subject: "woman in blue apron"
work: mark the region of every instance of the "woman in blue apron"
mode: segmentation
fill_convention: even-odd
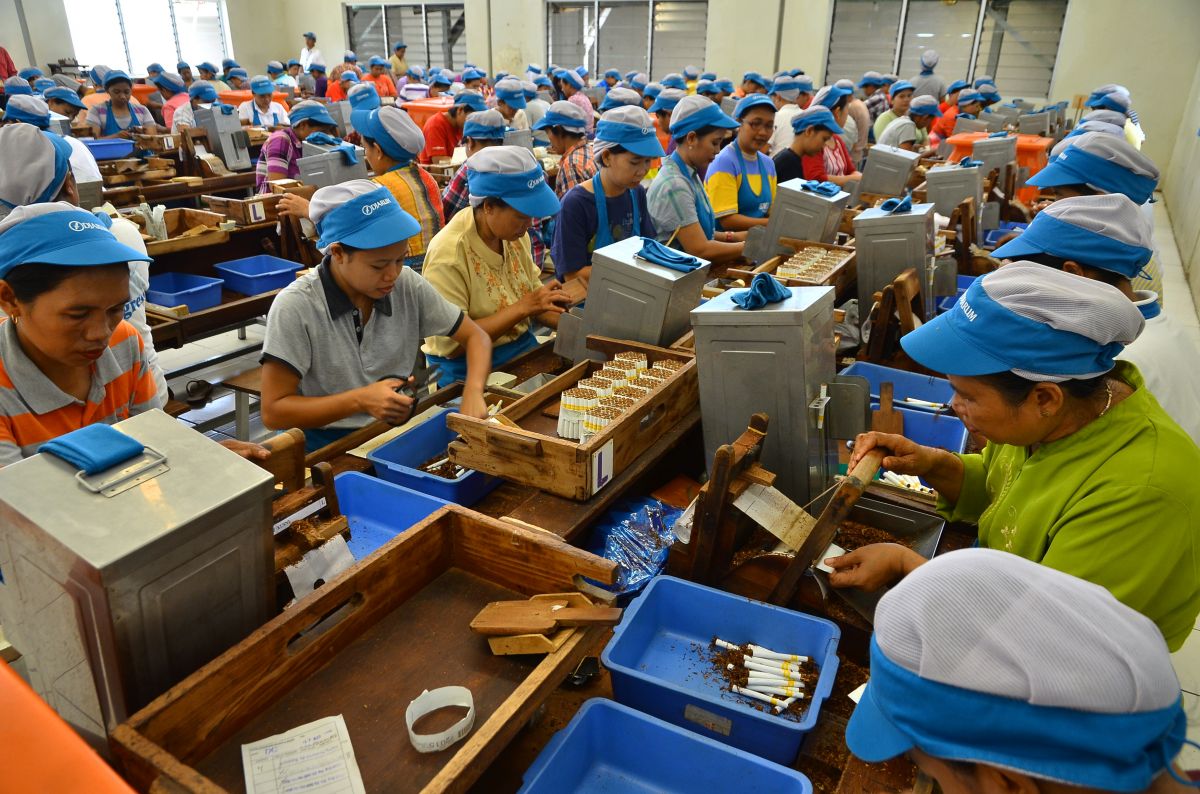
[[[662,161],[662,166],[647,192],[647,203],[658,240],[694,256],[716,263],[726,263],[741,257],[744,245],[745,232],[717,231],[715,213],[699,174],[709,167],[720,150],[727,134],[740,126],[707,97],[691,95],[680,100],[671,114],[669,131],[676,144],[676,150]]]
[[[105,75],[103,86],[109,97],[105,103],[93,106],[89,111],[87,121],[95,138],[123,138],[130,139],[134,133],[153,134],[157,128],[150,111],[132,99],[132,79],[124,71],[112,70]]]
[[[776,189],[776,173],[774,163],[762,150],[768,146],[774,130],[775,105],[766,94],[750,94],[738,102],[733,115],[740,125],[737,135],[718,155],[706,173],[706,189],[721,229],[728,231],[746,231],[755,226],[766,225]]]
[[[434,288],[486,331],[493,341],[492,366],[497,368],[538,345],[532,330],[534,322],[556,329],[558,318],[570,301],[557,280],[542,285],[539,268],[533,261],[528,233],[535,219],[557,215],[561,204],[546,183],[542,167],[528,148],[501,145],[484,148],[466,160],[470,210],[459,211],[431,240],[421,274]],[[461,346],[448,336],[430,336],[423,348],[430,366],[441,369],[440,385],[463,379],[466,367]]]
[[[600,170],[591,180],[573,187],[563,198],[551,249],[557,277],[563,281],[575,278],[590,279],[591,253],[595,250],[635,235],[654,238],[654,227],[649,215],[645,190],[641,185],[654,159],[665,156],[649,114],[639,106],[621,106],[605,111],[597,125],[592,154]]]
[[[251,99],[241,103],[238,109],[239,119],[244,126],[276,128],[290,124],[287,112],[281,104],[272,100],[276,87],[269,77],[259,74],[250,80]]]

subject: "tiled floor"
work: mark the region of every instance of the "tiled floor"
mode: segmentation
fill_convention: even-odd
[[[1163,272],[1163,290],[1165,298],[1165,310],[1195,339],[1200,340],[1200,318],[1193,303],[1165,207],[1161,199],[1155,205],[1155,240]],[[1171,657],[1183,691],[1188,720],[1190,740],[1200,742],[1200,621],[1198,619],[1196,629],[1183,648]],[[1180,765],[1185,769],[1200,769],[1200,750],[1187,745],[1180,757]]]

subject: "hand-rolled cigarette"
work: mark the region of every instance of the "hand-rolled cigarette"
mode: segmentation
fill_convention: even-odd
[[[759,658],[790,662],[798,664],[808,661],[808,657],[799,655],[779,653],[751,643],[749,647],[751,654],[757,661]]]
[[[717,647],[728,650],[742,650],[742,647],[718,638],[714,638],[714,643]]]
[[[765,676],[757,677],[751,674],[747,680],[750,687],[754,689],[756,684],[760,684],[768,686],[787,688],[794,688],[802,691],[805,687],[804,683],[795,681],[791,682],[785,679],[775,678]]]
[[[752,657],[747,657],[742,664],[749,670],[758,670],[762,672],[770,673],[787,677],[799,678],[799,669],[783,662],[776,662],[770,663],[753,661]]]
[[[771,696],[762,694],[751,689],[745,688],[735,685],[730,688],[734,693],[762,701],[774,706],[784,703],[785,701]]]
[[[797,697],[803,695],[803,693],[792,689],[776,688],[759,686],[757,687],[746,687],[761,694],[782,698],[791,697]]]
[[[791,705],[798,698],[788,698],[783,704],[774,706],[773,710],[775,714],[779,714]]]
[[[944,410],[947,406],[943,403],[939,403],[920,399],[911,397],[905,397],[901,402]]]

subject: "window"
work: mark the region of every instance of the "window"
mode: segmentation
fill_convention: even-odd
[[[1044,98],[1048,94],[1068,0],[961,0],[951,3],[940,0],[836,0],[826,73],[829,80],[850,77],[857,80],[864,71],[894,72],[906,80],[920,72],[920,55],[932,47],[939,53],[938,73],[946,83],[959,79],[973,79],[979,75],[993,75],[1005,99],[1019,97]]]
[[[355,5],[346,7],[350,46],[359,56],[361,62],[372,55],[391,56],[393,43],[403,40],[407,44],[406,59],[409,64],[442,67],[456,70],[461,69],[466,60],[465,13],[463,4],[419,3],[385,4]]]
[[[669,72],[681,72],[686,65],[702,66],[707,27],[707,3],[688,0],[673,0],[669,2],[652,2],[653,23],[650,54],[651,74],[658,78]]]
[[[584,64],[596,75],[611,67],[623,72],[634,70],[657,76],[674,71],[681,71],[686,64],[701,64],[707,24],[707,3],[701,0],[609,0],[605,1],[548,3],[548,57],[550,62],[566,67]]]
[[[78,62],[88,66],[100,64],[140,75],[151,62],[158,62],[170,71],[179,60],[207,60],[233,57],[225,30],[221,0],[64,0],[73,45]]]

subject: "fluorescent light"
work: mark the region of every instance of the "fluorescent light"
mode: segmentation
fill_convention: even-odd
[[[930,33],[917,33],[915,37],[922,38],[932,38],[936,34]]]

